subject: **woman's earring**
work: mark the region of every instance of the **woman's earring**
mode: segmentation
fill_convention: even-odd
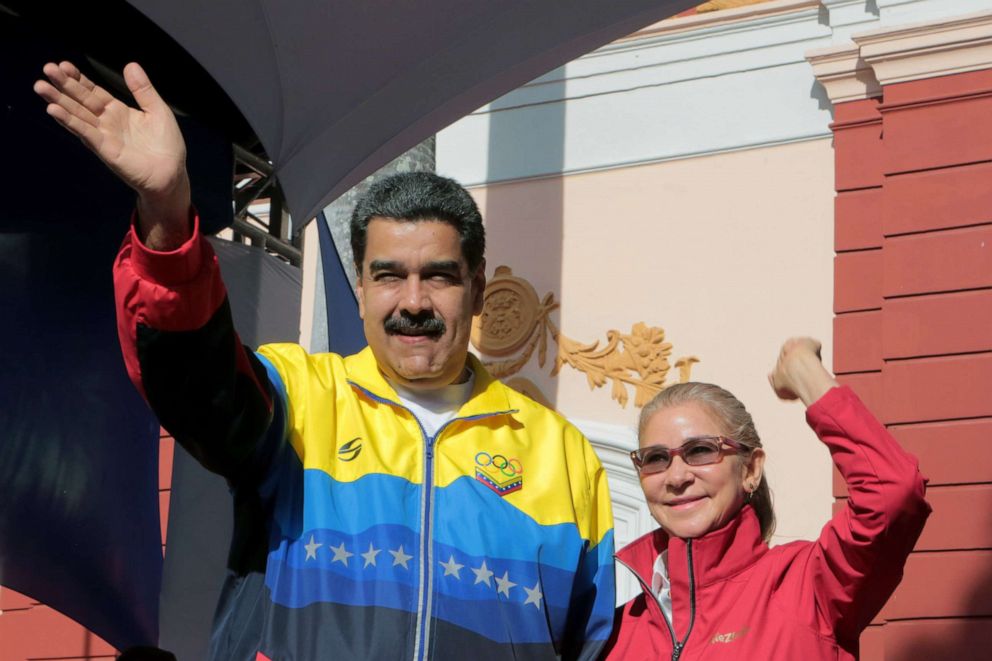
[[[745,496],[744,503],[747,504],[751,503],[753,495],[753,488],[749,485],[745,485]]]

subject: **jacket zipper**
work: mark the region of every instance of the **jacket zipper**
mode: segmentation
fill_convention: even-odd
[[[410,411],[411,415],[417,422],[424,440],[424,456],[423,493],[421,507],[421,549],[419,566],[420,590],[415,643],[413,658],[417,660],[426,659],[427,651],[427,643],[430,626],[430,612],[432,607],[433,585],[433,550],[431,542],[431,517],[433,506],[433,444],[438,435],[429,438],[419,419]]]
[[[692,550],[692,538],[686,541],[687,547],[687,555],[689,586],[690,610],[690,619],[686,634],[682,641],[674,645],[672,657],[672,661],[678,661],[691,633],[694,624],[695,614],[695,591],[694,574]]]
[[[671,661],[678,661],[691,633],[694,624],[695,614],[695,595],[694,574],[692,558],[692,539],[686,540],[689,580],[690,614],[690,619],[686,634],[682,641],[678,641],[672,624],[662,607],[660,600],[651,588],[634,569],[614,555],[615,560],[632,572],[641,585],[644,592],[650,595],[657,605],[670,634],[673,647]]]
[[[434,450],[435,443],[445,429],[451,424],[461,421],[473,421],[485,418],[517,412],[516,409],[453,418],[445,423],[438,429],[433,437],[428,437],[424,428],[414,413],[400,404],[399,407],[407,410],[417,422],[425,441],[424,464],[424,496],[422,500],[422,523],[421,578],[421,607],[418,612],[417,639],[413,657],[417,661],[427,659],[429,634],[431,625],[431,613],[433,606],[433,576],[434,572],[432,523],[434,503],[434,480],[433,476]]]
[[[434,502],[434,485],[433,470],[435,441],[448,426],[459,421],[472,421],[504,414],[516,413],[517,409],[480,414],[452,419],[444,423],[436,432],[433,437],[429,436],[419,418],[409,409],[401,404],[377,395],[354,382],[348,382],[375,400],[407,411],[418,424],[424,443],[423,495],[421,501],[421,549],[419,565],[419,588],[417,622],[415,632],[415,645],[413,657],[414,661],[422,661],[427,658],[429,636],[433,603],[433,571],[432,518]]]

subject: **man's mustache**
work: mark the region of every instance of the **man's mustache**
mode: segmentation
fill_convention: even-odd
[[[430,313],[426,313],[418,315],[411,315],[403,313],[397,317],[390,317],[383,323],[387,334],[420,335],[439,337],[445,333],[446,326],[443,320]]]

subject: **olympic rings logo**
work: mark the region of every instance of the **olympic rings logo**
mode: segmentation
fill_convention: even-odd
[[[481,451],[475,455],[475,461],[478,466],[491,473],[498,471],[506,477],[513,477],[522,474],[523,470],[522,464],[519,459],[515,458],[508,459],[501,454],[491,455],[485,451]]]

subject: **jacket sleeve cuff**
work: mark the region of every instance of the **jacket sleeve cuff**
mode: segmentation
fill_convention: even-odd
[[[831,411],[835,411],[840,405],[846,402],[855,402],[863,407],[861,401],[850,387],[845,385],[831,387],[827,392],[807,408],[806,413],[806,418],[811,427],[815,428],[817,420],[822,420],[825,416],[829,416]]]
[[[191,237],[176,249],[169,251],[158,251],[147,247],[141,241],[136,230],[137,212],[133,213],[129,234],[133,249],[131,258],[134,271],[142,279],[168,286],[180,285],[195,279],[202,270],[205,254],[203,245],[205,240],[199,229],[199,216],[195,209],[190,210]]]

